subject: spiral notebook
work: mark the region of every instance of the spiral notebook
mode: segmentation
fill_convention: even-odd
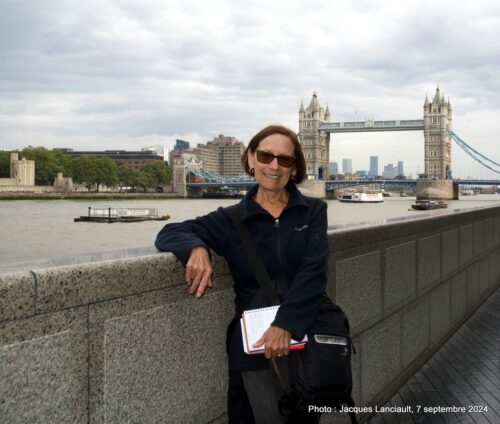
[[[244,311],[241,319],[240,320],[242,332],[243,344],[244,352],[248,354],[253,354],[264,353],[265,346],[253,347],[253,344],[261,338],[263,334],[269,327],[274,320],[279,307],[279,305],[268,307]],[[302,341],[291,340],[291,350],[303,348],[303,347],[307,341],[307,334]]]

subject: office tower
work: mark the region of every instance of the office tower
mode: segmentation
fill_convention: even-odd
[[[344,175],[351,175],[352,173],[352,159],[351,159],[345,158],[347,159],[342,159],[342,171]]]
[[[182,151],[189,150],[190,146],[190,144],[188,141],[184,141],[179,139],[176,139],[176,143],[174,147],[174,150],[178,151]]]
[[[403,161],[398,161],[397,171],[397,175],[400,176],[404,176]]]
[[[378,156],[370,156],[370,166],[368,175],[371,177],[377,177],[378,175]]]
[[[339,172],[338,169],[338,163],[336,162],[330,162],[329,165],[329,174],[335,176],[336,174],[337,176]]]
[[[387,179],[391,179],[395,177],[396,175],[397,170],[392,163],[388,164],[389,165],[384,166],[383,177]]]

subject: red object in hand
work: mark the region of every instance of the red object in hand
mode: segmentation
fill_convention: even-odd
[[[305,343],[302,344],[292,345],[289,350],[304,350],[305,346]]]

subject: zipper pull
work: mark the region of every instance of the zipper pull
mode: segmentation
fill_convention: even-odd
[[[275,221],[275,228],[278,229],[279,229],[279,218],[276,218]]]

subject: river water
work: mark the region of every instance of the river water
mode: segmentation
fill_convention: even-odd
[[[123,208],[157,208],[160,215],[168,214],[171,218],[168,222],[177,222],[205,214],[221,206],[228,206],[240,200],[234,199],[200,199],[130,200],[94,201],[80,200],[42,200],[0,201],[0,272],[10,272],[64,264],[79,263],[152,253],[156,251],[153,245],[156,235],[166,222],[112,223],[114,224],[100,223],[73,222],[73,218],[86,214],[89,206],[96,208],[118,207]],[[422,212],[409,209],[415,198],[386,198],[383,204],[356,204],[342,203],[337,200],[328,200],[328,222],[332,229],[391,222],[401,217],[405,219],[451,213],[456,209],[467,209],[500,205],[500,195],[475,195],[448,202],[448,209]]]

